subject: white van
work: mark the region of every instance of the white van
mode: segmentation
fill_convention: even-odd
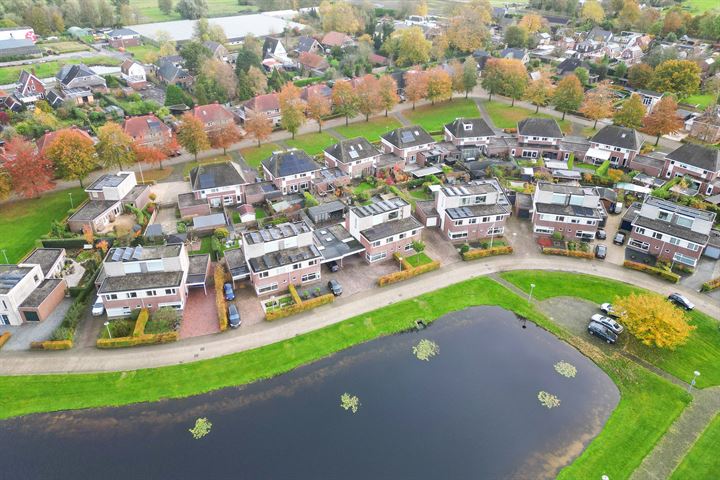
[[[105,311],[105,309],[101,299],[100,296],[97,296],[96,300],[92,306],[92,315],[95,316],[102,316]]]

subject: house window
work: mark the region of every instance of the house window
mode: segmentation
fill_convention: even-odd
[[[488,223],[490,221],[490,217],[488,216],[484,217],[481,218],[481,223]]]
[[[645,228],[640,227],[636,227],[635,229],[636,233],[641,234],[645,234]]]
[[[398,239],[400,240],[406,237],[406,233],[401,233],[400,235],[399,233]]]
[[[153,290],[149,290],[145,292],[147,297],[155,296],[156,294],[157,293]]]
[[[137,292],[130,292],[128,295],[129,298],[137,298]]]
[[[669,241],[670,244],[675,245],[679,245],[681,240],[675,237],[671,237]]]
[[[277,282],[272,284],[261,287],[257,290],[259,295],[260,294],[261,294],[277,290],[278,286]]]
[[[455,239],[466,238],[468,235],[467,231],[463,231],[461,232],[450,232],[448,233],[448,237],[453,240]]]
[[[456,220],[455,222],[454,220],[454,225],[457,226],[462,226],[463,222],[463,220]]]
[[[488,230],[487,234],[490,235],[500,235],[504,233],[504,227],[496,227]]]
[[[312,266],[317,264],[317,260],[311,260],[308,262],[308,266]]]
[[[386,252],[382,252],[375,254],[371,255],[367,253],[366,254],[366,258],[370,263],[386,258]]]
[[[379,241],[373,241],[371,245],[372,247],[376,247],[380,246],[381,242]]]
[[[399,212],[397,211],[393,211],[388,214],[388,219],[390,220],[398,218],[399,214]]]
[[[554,228],[550,227],[536,226],[534,228],[534,233],[545,234],[551,234],[554,232]]]
[[[174,295],[176,292],[176,290],[174,289],[165,289],[165,294],[168,295]]]
[[[258,275],[259,278],[264,278],[268,277],[269,273],[268,271],[262,271],[264,272],[260,272]]]
[[[652,234],[652,238],[658,239],[662,239],[663,238],[663,234],[658,232],[653,232]]]
[[[301,268],[301,263],[297,263],[292,265],[293,270],[296,270]]]
[[[318,279],[319,277],[320,276],[316,273],[308,273],[310,274],[306,274],[301,277],[301,282],[305,283],[306,282]]]
[[[386,244],[392,243],[394,241],[394,237],[391,236],[391,237],[386,238],[385,241]]]
[[[404,250],[407,251],[412,250],[413,248],[412,244],[410,243],[411,244],[407,244],[404,246]]]
[[[477,218],[470,218],[468,221],[469,224],[477,224]]]

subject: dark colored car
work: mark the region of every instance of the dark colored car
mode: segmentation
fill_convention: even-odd
[[[228,307],[228,322],[231,328],[238,328],[241,324],[241,320],[239,312],[235,304],[230,304]]]
[[[330,280],[327,285],[329,290],[333,293],[334,296],[339,296],[343,293],[343,289],[341,284],[336,280]]]
[[[605,240],[607,237],[606,231],[603,229],[598,229],[596,233],[596,239],[603,240]]]
[[[598,244],[595,248],[595,257],[599,259],[605,259],[607,254],[607,249],[606,245],[602,244]]]
[[[617,245],[624,245],[626,234],[623,232],[618,232],[615,236],[613,240],[613,243]]]
[[[224,290],[224,294],[225,298],[227,301],[231,301],[235,299],[235,296],[233,288],[231,283],[227,282],[229,283],[225,283],[223,288]]]
[[[340,268],[337,262],[335,261],[331,261],[327,263],[327,265],[328,269],[332,272],[338,272]]]
[[[686,310],[694,310],[694,305],[688,298],[681,294],[677,293],[673,293],[668,296],[668,300]]]
[[[601,339],[610,344],[614,344],[617,340],[617,335],[613,332],[606,326],[594,321],[591,321],[588,326],[588,333]]]

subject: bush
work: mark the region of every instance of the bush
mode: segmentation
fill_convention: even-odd
[[[552,255],[556,255],[579,258],[591,259],[595,258],[592,252],[588,252],[576,250],[571,250],[556,248],[542,247],[542,254]]]
[[[436,270],[440,268],[440,261],[434,261],[414,268],[404,269],[401,271],[381,276],[378,280],[378,285],[382,286],[402,281],[416,276],[431,271]]]
[[[97,340],[96,344],[97,348],[120,348],[137,346],[142,345],[147,345],[168,343],[177,341],[180,338],[178,332],[167,332],[169,333],[153,334],[146,334],[136,337],[120,337],[109,339],[102,338]]]
[[[470,245],[466,243],[460,247],[460,254],[463,255],[468,252],[469,252],[470,248]]]
[[[144,335],[145,327],[149,318],[149,314],[147,309],[142,309],[135,323],[132,334],[133,337],[138,337]]]
[[[701,291],[703,292],[707,292],[720,288],[720,277],[716,278],[702,284]]]
[[[5,345],[10,338],[11,337],[11,333],[9,332],[2,332],[4,333],[0,334],[0,349]]]
[[[473,259],[483,258],[491,256],[513,254],[513,248],[507,244],[506,246],[502,246],[485,249],[477,249],[464,252],[461,251],[461,255],[464,261],[475,260]]]
[[[680,276],[672,272],[659,268],[654,267],[637,262],[630,261],[626,260],[623,264],[624,267],[639,271],[646,272],[673,283],[678,283],[680,279]]]
[[[306,208],[313,207],[319,205],[318,201],[310,192],[306,191],[303,193],[305,201],[304,203]]]
[[[330,303],[334,301],[335,297],[332,293],[313,298],[281,308],[266,312],[265,316],[267,321],[271,321],[286,317]],[[294,288],[291,284],[291,295]],[[298,295],[296,291],[294,295]]]
[[[50,340],[54,341],[63,340],[72,340],[74,335],[74,331],[70,328],[61,326],[54,331],[51,336]]]
[[[224,296],[223,287],[225,280],[225,268],[220,264],[216,266],[214,273],[214,278],[216,297],[216,304],[220,331],[225,331],[228,327],[228,323],[227,304]]]
[[[50,350],[65,350],[70,349],[74,346],[72,340],[60,340],[56,341],[31,342],[31,349]]]
[[[605,160],[596,171],[596,175],[601,176],[606,176],[610,167],[610,162],[609,160]]]

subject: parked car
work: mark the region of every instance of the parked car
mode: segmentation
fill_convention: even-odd
[[[343,293],[343,289],[341,284],[336,280],[333,279],[328,282],[328,289],[332,292],[334,296],[339,296]]]
[[[339,271],[340,268],[338,263],[335,261],[331,261],[326,264],[328,268],[331,272],[335,272]]]
[[[598,229],[596,233],[596,239],[603,240],[605,240],[607,237],[606,231],[603,229]]]
[[[614,205],[613,213],[612,211],[611,213],[619,214],[622,213],[623,209],[623,204],[619,202]]]
[[[626,234],[623,232],[618,232],[615,236],[613,240],[613,243],[617,245],[624,245]]]
[[[683,295],[679,293],[673,293],[668,296],[668,300],[677,305],[689,311],[694,309],[694,305],[688,298]]]
[[[601,259],[605,259],[607,254],[607,246],[603,244],[597,244],[595,248],[595,257]]]
[[[225,283],[223,288],[224,290],[225,299],[228,301],[231,301],[235,299],[235,296],[233,288],[231,283],[227,282],[229,283]]]
[[[239,312],[235,304],[230,304],[228,307],[228,323],[231,328],[238,328],[241,324],[241,320]]]
[[[611,330],[611,331],[617,335],[621,334],[624,330],[623,326],[610,317],[599,314],[594,314],[591,318],[592,321],[599,323],[605,326]]]
[[[600,310],[606,315],[615,318],[619,318],[622,314],[622,312],[620,312],[614,309],[613,305],[610,303],[604,303],[600,305]]]
[[[92,306],[92,315],[95,316],[100,316],[104,313],[105,309],[100,296],[97,296],[96,300]]]
[[[591,335],[596,336],[610,344],[614,344],[617,340],[617,335],[614,333],[607,327],[595,321],[591,321],[588,326],[588,333]]]

